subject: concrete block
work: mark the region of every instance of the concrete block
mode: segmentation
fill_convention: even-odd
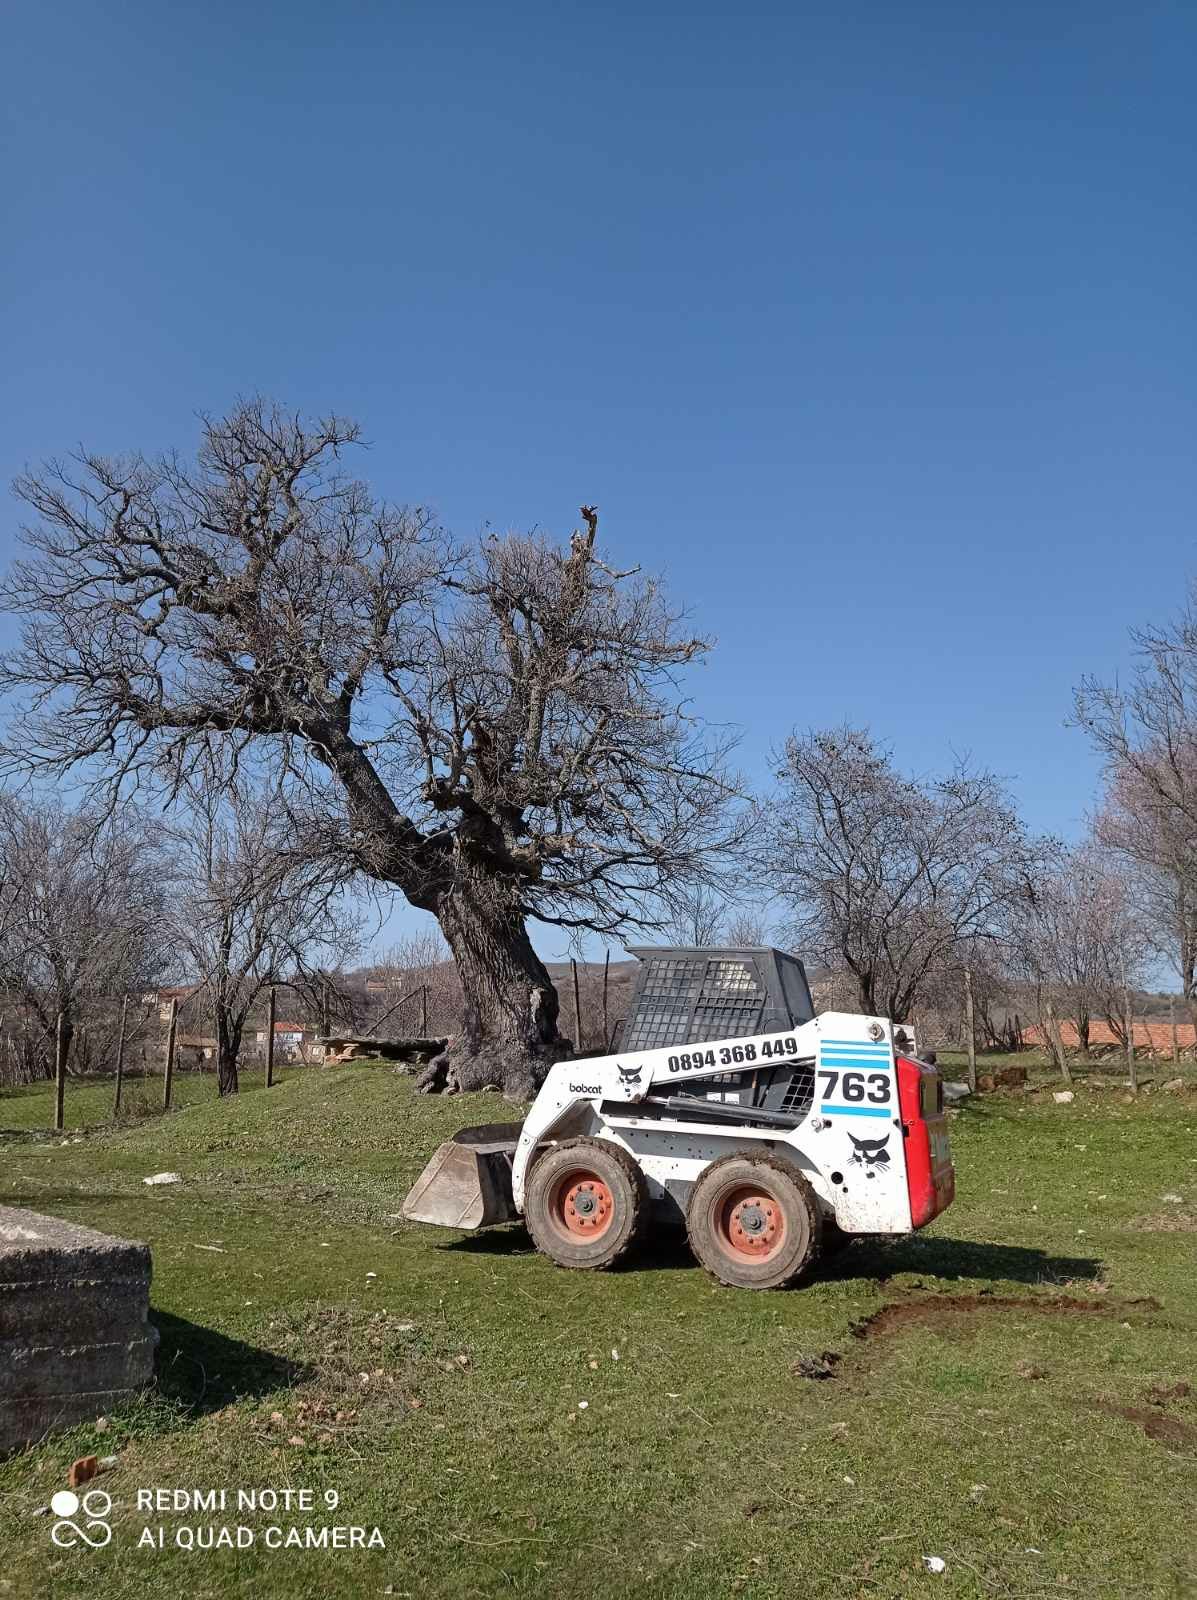
[[[68,1278],[0,1283],[0,1341],[19,1339],[34,1344],[49,1344],[68,1329],[75,1341],[104,1341],[112,1328],[131,1330],[125,1336],[132,1337],[132,1327],[144,1325],[148,1308],[149,1275],[92,1279]]]
[[[151,1378],[158,1333],[147,1321],[151,1258],[146,1244],[109,1237],[94,1230],[26,1211],[0,1207],[0,1454],[36,1440],[53,1428],[69,1426],[112,1409],[126,1400]]]

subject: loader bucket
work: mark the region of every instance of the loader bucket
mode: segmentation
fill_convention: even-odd
[[[500,1123],[464,1128],[439,1147],[403,1201],[402,1214],[408,1220],[466,1230],[517,1220],[512,1194],[512,1162],[523,1124]]]

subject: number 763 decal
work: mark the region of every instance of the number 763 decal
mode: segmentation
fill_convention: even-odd
[[[839,1071],[820,1068],[818,1076],[821,1082],[821,1099],[827,1100],[835,1097],[838,1083],[840,1095],[844,1101],[850,1103],[867,1101],[876,1104],[888,1103],[891,1098],[891,1081],[889,1073],[881,1072]]]

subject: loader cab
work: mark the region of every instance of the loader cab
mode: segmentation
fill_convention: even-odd
[[[771,947],[704,948],[696,947],[627,947],[640,962],[628,1014],[619,1031],[614,1048],[627,1052],[780,1031],[811,1021],[815,1013],[804,967],[799,959]]]

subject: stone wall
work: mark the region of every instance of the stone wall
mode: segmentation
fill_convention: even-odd
[[[92,1419],[121,1403],[151,1378],[158,1332],[147,1322],[151,1261],[147,1245],[113,1238],[90,1229],[31,1212],[0,1206],[0,1455],[34,1441],[50,1429]]]

